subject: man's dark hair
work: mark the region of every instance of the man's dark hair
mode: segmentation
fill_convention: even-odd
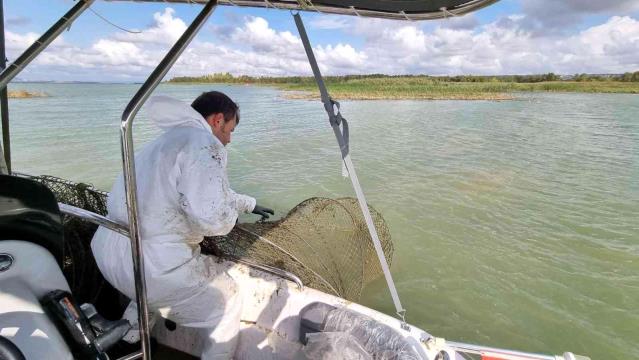
[[[209,92],[205,92],[196,98],[191,105],[193,108],[205,118],[212,114],[219,113],[223,113],[225,121],[229,121],[235,115],[238,125],[240,120],[239,106],[224,93],[216,91],[211,91]]]

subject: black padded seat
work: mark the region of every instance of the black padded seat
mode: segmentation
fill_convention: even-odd
[[[47,187],[33,180],[7,175],[0,175],[0,240],[20,240],[32,242],[45,248],[53,255],[61,269],[63,262],[64,236],[62,218],[55,196]]]

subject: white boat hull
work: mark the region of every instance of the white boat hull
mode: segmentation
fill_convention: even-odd
[[[407,330],[402,329],[400,320],[350,301],[309,288],[300,289],[295,283],[283,279],[275,275],[250,268],[242,263],[229,266],[228,271],[238,283],[243,299],[240,334],[235,359],[293,359],[303,346],[300,340],[300,311],[309,304],[320,302],[337,307],[346,308],[370,317],[397,330],[423,359],[433,359],[442,349],[435,346],[429,346],[421,340],[430,336],[422,330],[409,325]],[[195,356],[201,354],[203,346],[195,329],[177,326],[173,332],[165,327],[162,321],[158,321],[152,333],[160,343]],[[428,345],[436,345],[431,340]]]

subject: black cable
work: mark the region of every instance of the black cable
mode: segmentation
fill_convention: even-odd
[[[139,34],[143,32],[141,31],[135,31],[129,30],[118,25],[112,22],[105,17],[100,14],[91,8],[89,6],[88,10],[89,10],[102,20],[118,29],[126,32],[134,34]]]

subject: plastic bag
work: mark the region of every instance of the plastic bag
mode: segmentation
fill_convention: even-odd
[[[349,360],[373,360],[373,358],[352,335],[344,332],[322,332],[307,334],[307,343],[304,348],[303,353],[308,360],[332,360],[336,359]]]
[[[336,309],[329,312],[324,323],[323,331],[328,332],[339,332],[352,335],[361,346],[376,360],[420,360],[421,358],[417,352],[403,336],[397,331],[391,327],[375,320],[370,317],[345,309]]]

